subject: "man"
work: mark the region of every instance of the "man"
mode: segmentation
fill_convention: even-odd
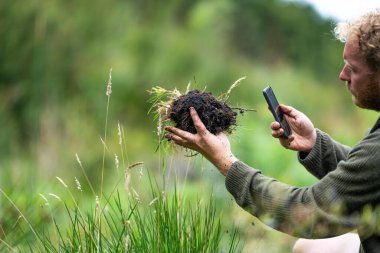
[[[229,141],[224,133],[214,135],[208,132],[194,109],[189,108],[197,133],[193,134],[168,126],[166,138],[173,140],[176,144],[198,151],[218,168],[221,173],[226,176],[226,187],[241,207],[259,218],[263,215],[272,217],[271,225],[276,229],[298,237],[315,239],[333,237],[357,230],[361,243],[360,251],[365,253],[380,252],[380,117],[365,137],[356,146],[350,148],[336,142],[325,133],[315,128],[310,120],[302,113],[291,107],[280,105],[293,132],[288,139],[282,138],[283,130],[276,121],[271,124],[272,134],[284,147],[298,152],[298,159],[319,181],[309,187],[300,188],[287,185],[265,176],[259,170],[252,168],[240,161],[232,154]],[[380,111],[380,8],[353,22],[338,26],[335,30],[337,38],[345,42],[343,57],[345,64],[339,77],[346,83],[355,105],[365,109]]]

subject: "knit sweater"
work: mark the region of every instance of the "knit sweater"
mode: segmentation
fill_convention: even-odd
[[[231,167],[226,176],[226,187],[233,196],[238,204],[247,211],[259,218],[270,217],[268,224],[278,230],[301,238],[324,238],[336,236],[354,230],[358,231],[362,244],[361,252],[369,253],[380,252],[380,136],[380,117],[370,131],[357,145],[352,148],[340,144],[332,139],[324,132],[317,130],[317,139],[315,145],[309,154],[298,153],[299,160],[319,181],[309,187],[294,187],[280,182],[264,175],[257,169],[252,168],[240,161],[235,162]],[[264,218],[264,222],[269,220]]]

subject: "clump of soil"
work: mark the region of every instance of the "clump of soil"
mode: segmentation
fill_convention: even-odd
[[[236,119],[237,113],[235,112],[225,103],[216,99],[210,92],[202,92],[198,90],[194,90],[182,95],[171,102],[168,113],[168,118],[176,123],[175,127],[193,133],[197,133],[191,117],[189,108],[194,107],[203,123],[210,132],[214,134],[222,132],[230,133],[236,125]]]

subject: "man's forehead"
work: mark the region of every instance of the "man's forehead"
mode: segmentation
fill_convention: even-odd
[[[347,41],[345,45],[345,49],[347,50],[347,49],[351,52],[356,54],[360,53],[359,46],[359,39],[355,36],[350,36],[350,37]]]
[[[351,36],[347,41],[344,48],[343,58],[348,61],[358,60],[363,61],[364,61],[364,56],[362,52],[360,50],[359,43],[359,39],[355,36]]]

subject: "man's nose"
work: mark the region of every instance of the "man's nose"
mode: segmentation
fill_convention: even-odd
[[[342,70],[339,75],[339,79],[343,81],[348,81],[349,77],[348,77],[346,65]]]

